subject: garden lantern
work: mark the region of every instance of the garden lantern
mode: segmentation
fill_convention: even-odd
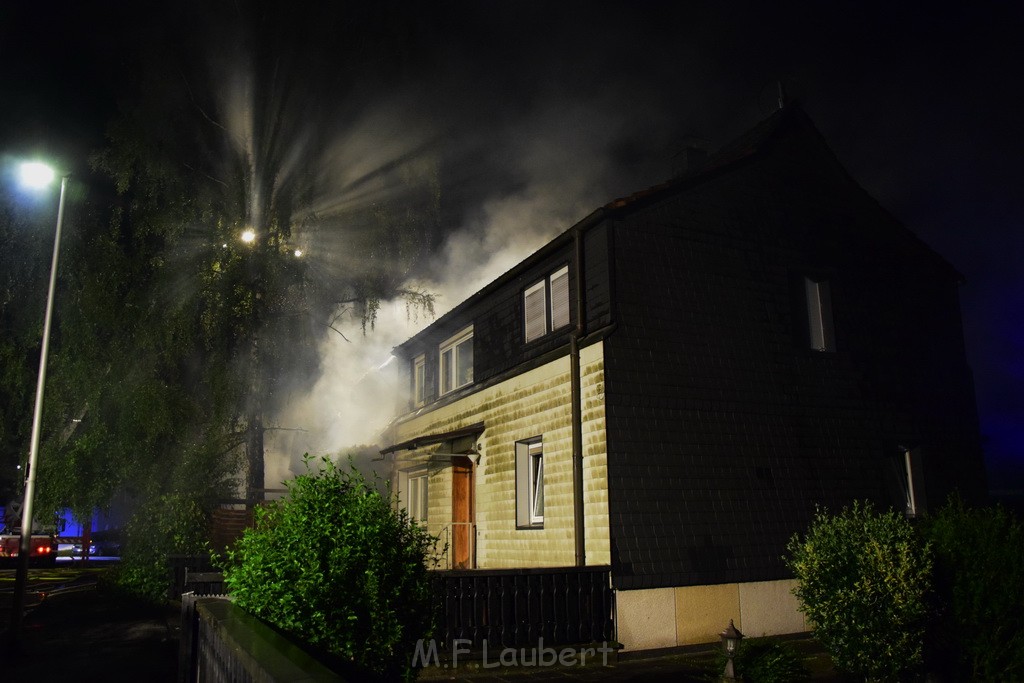
[[[727,661],[723,674],[722,680],[727,683],[731,683],[738,680],[735,673],[734,660],[739,644],[743,637],[743,634],[735,628],[733,620],[730,620],[729,625],[720,635]]]

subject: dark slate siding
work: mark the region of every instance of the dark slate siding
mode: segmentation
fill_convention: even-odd
[[[775,142],[773,148],[730,171],[652,204],[625,212],[613,226],[615,330],[606,343],[605,367],[611,538],[615,583],[622,589],[775,579],[787,576],[781,558],[788,537],[806,528],[817,503],[836,509],[858,497],[889,505],[888,462],[901,445],[921,447],[925,456],[928,498],[934,507],[957,482],[968,495],[980,495],[982,480],[977,421],[963,347],[954,273],[851,182],[814,138],[795,130]],[[792,285],[806,273],[830,278],[838,351],[824,354],[806,349],[800,331],[805,313]]]
[[[610,236],[607,224],[602,223],[585,233],[584,241],[583,268],[585,276],[584,299],[586,307],[587,327],[585,332],[593,332],[605,327],[612,322],[609,265]]]
[[[448,395],[453,398],[475,391],[489,382],[502,379],[554,353],[568,353],[569,337],[578,320],[574,300],[579,272],[573,240],[564,236],[557,247],[544,250],[503,276],[482,296],[475,296],[440,319],[421,334],[398,349],[403,356],[411,390],[411,361],[421,353],[426,355],[428,402],[438,398],[438,349],[440,344],[470,324],[474,325],[474,384]],[[525,343],[523,300],[523,290],[567,264],[569,268],[570,308],[570,325],[529,343]],[[584,291],[588,332],[600,329],[610,323],[608,233],[604,226],[599,227],[584,233],[583,244],[585,284]]]

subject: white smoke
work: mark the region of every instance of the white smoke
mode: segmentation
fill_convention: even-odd
[[[415,333],[423,323],[416,324],[412,316],[407,316],[404,301],[382,303],[375,328],[363,334],[360,321],[348,315],[334,325],[337,331],[327,329],[320,343],[321,375],[307,391],[299,391],[281,412],[271,420],[272,427],[265,434],[266,462],[266,483],[269,488],[279,488],[280,483],[303,471],[301,463],[303,454],[339,456],[361,445],[376,444],[380,433],[395,413],[404,390],[398,385],[391,349]],[[359,466],[371,466],[366,457],[359,457]]]
[[[517,181],[508,190],[501,186],[490,188],[473,205],[464,207],[457,230],[445,225],[450,234],[414,286],[436,295],[435,315],[440,316],[504,273],[601,204],[629,190],[637,189],[637,180],[617,178],[610,151],[629,127],[626,120],[593,103],[555,103],[487,136],[493,147],[487,151],[488,160],[503,159],[502,171]],[[403,300],[383,302],[374,327],[363,333],[359,321],[349,318],[335,326],[345,336],[327,328],[321,341],[322,373],[311,387],[298,391],[282,412],[269,421],[280,429],[269,431],[266,438],[266,484],[272,489],[301,471],[301,455],[306,452],[338,457],[361,446],[357,464],[365,469],[373,467],[371,456],[379,449],[380,434],[408,399],[408,386],[400,385],[398,368],[390,350],[433,322],[421,312],[410,311]],[[376,145],[361,143],[352,127],[338,148],[381,151]],[[385,118],[387,130],[397,129],[394,118]],[[460,169],[461,175],[473,175],[474,169]]]

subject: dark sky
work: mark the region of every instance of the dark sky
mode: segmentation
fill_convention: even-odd
[[[779,79],[802,104],[853,176],[889,210],[961,271],[966,279],[961,298],[970,363],[973,367],[992,488],[1024,487],[1024,144],[1020,90],[1024,81],[1024,5],[1019,2],[913,3],[832,2],[802,3],[781,10],[766,2],[479,2],[345,4],[341,3],[266,3],[272,20],[256,23],[246,48],[280,52],[309,100],[329,101],[337,121],[373,120],[374,112],[400,110],[395,130],[430,131],[437,144],[459,149],[463,177],[491,188],[462,194],[464,219],[502,187],[526,187],[586,166],[592,187],[572,190],[590,207],[668,178],[672,153],[692,139],[719,146],[772,113]],[[88,177],[84,160],[102,142],[105,123],[129,98],[153,48],[167,47],[195,63],[223,63],[244,31],[234,2],[164,3],[159,16],[145,3],[114,0],[98,3],[0,3],[0,157],[33,153],[54,157]]]

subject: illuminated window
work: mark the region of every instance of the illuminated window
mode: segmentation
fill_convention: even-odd
[[[832,314],[832,307],[830,287],[828,280],[816,280],[805,276],[804,280],[809,336],[808,342],[811,349],[824,352],[835,351],[835,339]]]
[[[448,340],[440,346],[440,394],[445,394],[472,383],[473,379],[473,328],[469,327]]]
[[[420,354],[413,362],[413,391],[414,401],[416,406],[422,406],[426,400],[426,369],[425,356]]]
[[[544,517],[544,456],[542,439],[540,437],[516,443],[516,518],[518,527],[543,527]]]
[[[526,342],[530,342],[543,336],[548,333],[566,326],[570,323],[570,315],[568,266],[564,266],[547,277],[533,284],[524,291],[524,322]]]

